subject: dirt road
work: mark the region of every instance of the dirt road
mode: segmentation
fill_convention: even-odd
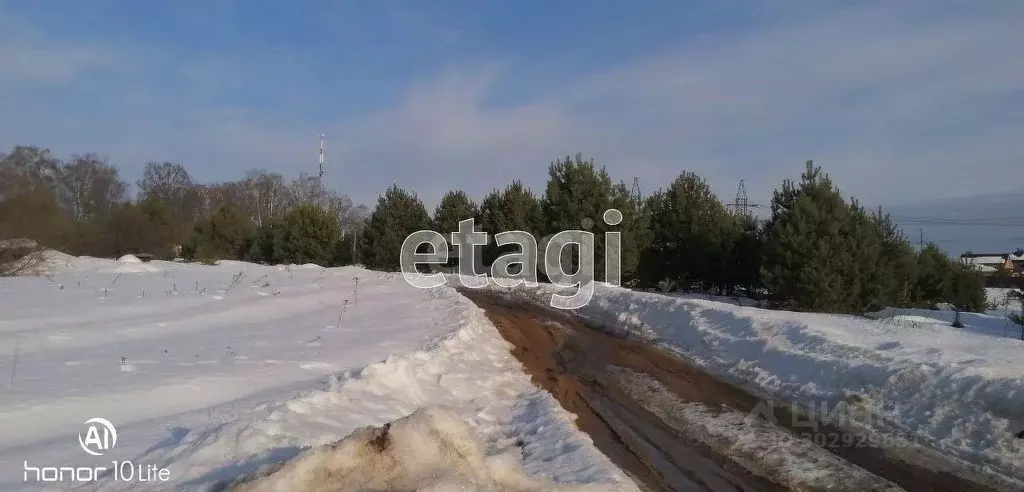
[[[941,473],[906,463],[887,455],[885,450],[858,442],[820,440],[811,452],[825,455],[810,461],[822,464],[826,479],[803,483],[777,468],[764,446],[752,454],[709,445],[709,439],[698,436],[669,408],[651,402],[685,402],[749,415],[762,400],[654,347],[636,341],[617,338],[592,327],[571,314],[490,291],[464,289],[462,293],[483,309],[505,338],[514,346],[513,355],[523,363],[537,385],[554,395],[565,409],[577,415],[577,426],[591,436],[597,447],[645,488],[652,491],[886,490],[969,492],[992,490],[948,473]],[[816,435],[843,435],[843,430],[819,422],[813,436],[787,423],[801,421],[779,404],[770,409],[776,431],[795,436],[798,445],[810,446]],[[639,391],[646,384],[655,390]]]

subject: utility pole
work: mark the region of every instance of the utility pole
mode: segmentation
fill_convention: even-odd
[[[924,241],[923,228],[919,228],[919,250],[923,252],[924,246]]]
[[[632,188],[630,193],[630,197],[638,203],[641,202],[641,192],[638,177],[633,178]]]
[[[324,144],[325,134],[321,133],[319,141],[319,157],[318,164],[319,170],[317,186],[317,203],[319,207],[323,207],[322,199],[323,191],[323,183],[322,183],[324,172]]]
[[[358,263],[357,251],[359,224],[357,223],[353,229],[352,252],[352,263],[353,265]]]

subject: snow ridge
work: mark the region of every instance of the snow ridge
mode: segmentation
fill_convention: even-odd
[[[841,404],[856,406],[858,411],[843,415],[852,424],[886,433],[908,446],[918,444],[938,449],[963,461],[969,472],[992,471],[1006,478],[1024,476],[1024,440],[1014,436],[1024,429],[1024,342],[960,330],[939,323],[903,324],[847,316],[767,310],[702,299],[668,297],[598,283],[593,301],[578,312],[615,330],[625,328],[670,350],[714,373],[758,393],[797,405],[808,411],[828,414]],[[541,300],[561,288],[545,284],[525,292]]]
[[[273,461],[298,455],[302,449],[334,443],[355,429],[397,420],[424,407],[447,407],[466,423],[486,445],[487,454],[502,463],[519,463],[531,478],[528,483],[550,483],[532,490],[571,490],[604,491],[636,491],[631,481],[594,447],[588,436],[575,429],[571,416],[548,394],[534,387],[500,335],[478,308],[450,288],[429,291],[438,302],[461,303],[455,331],[429,342],[424,350],[389,357],[357,372],[333,377],[327,389],[304,394],[284,402],[265,404],[232,421],[189,436],[176,445],[141,456],[137,461],[152,462],[171,468],[178,480],[173,489],[209,490]]]

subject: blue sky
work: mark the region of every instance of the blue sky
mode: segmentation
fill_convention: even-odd
[[[328,184],[368,205],[391,182],[415,190],[431,205],[447,189],[460,188],[477,197],[518,177],[539,191],[550,160],[580,151],[628,183],[637,175],[645,192],[663,186],[685,169],[703,175],[720,195],[730,200],[740,179],[745,179],[753,199],[763,203],[782,179],[798,177],[805,160],[814,158],[848,194],[874,204],[1020,190],[1024,181],[1024,1],[773,2],[587,1],[314,1],[46,2],[11,0],[0,5],[0,150],[19,143],[46,146],[60,156],[92,151],[106,156],[133,182],[146,160],[182,161],[200,181],[235,179],[255,167],[291,175],[315,173],[318,135],[327,133]]]

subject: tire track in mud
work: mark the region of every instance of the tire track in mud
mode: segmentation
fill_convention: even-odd
[[[461,293],[483,310],[505,339],[514,346],[512,353],[525,367],[535,383],[553,395],[566,410],[577,415],[576,425],[590,436],[597,447],[644,488],[651,491],[773,491],[791,490],[781,478],[765,472],[755,473],[659,418],[623,389],[622,369],[654,379],[677,400],[747,413],[759,407],[760,399],[657,348],[638,341],[620,338],[590,326],[572,314],[491,291],[460,289]],[[895,459],[882,449],[862,444],[826,446],[817,446],[851,464],[848,468],[868,470],[861,482],[834,483],[826,487],[802,487],[798,490],[893,490],[949,492],[979,492],[993,490],[950,473],[935,471]],[[807,421],[806,416],[794,416],[785,405],[769,406],[775,425],[799,435],[807,428],[796,428],[786,423]],[[843,430],[817,421],[816,433],[843,435]]]

